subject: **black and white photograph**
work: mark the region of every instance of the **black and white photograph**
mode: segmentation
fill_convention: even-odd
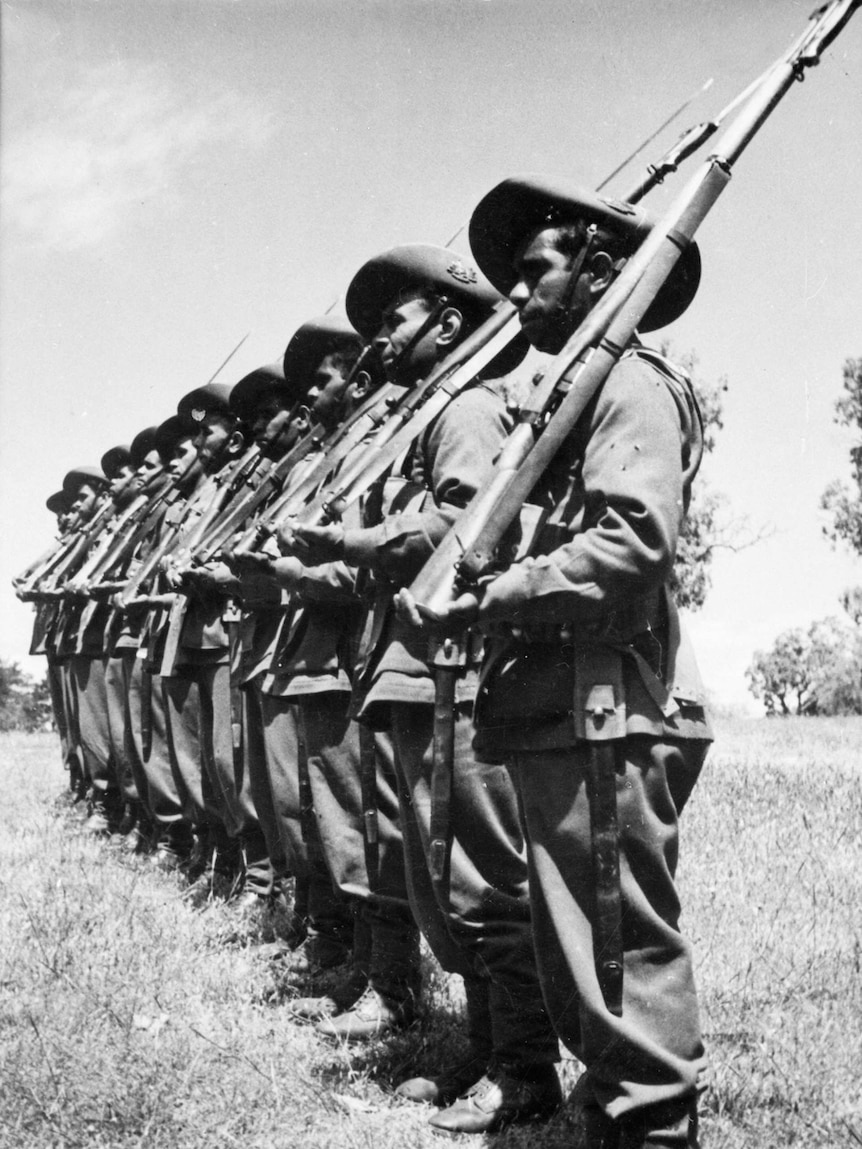
[[[0,1110],[0,1149],[423,1149],[450,1143],[498,1149],[853,1149],[862,1145],[862,12],[857,0],[7,0],[0,0]]]

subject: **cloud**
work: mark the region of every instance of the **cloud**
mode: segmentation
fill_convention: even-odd
[[[176,198],[182,196],[182,174],[214,147],[262,148],[275,129],[272,114],[233,92],[203,93],[191,98],[170,80],[152,70],[129,75],[128,67],[114,65],[94,70],[28,117],[28,125],[18,123],[5,142],[2,158],[4,225],[29,245],[71,249],[98,243],[121,226],[131,206],[157,196]]]

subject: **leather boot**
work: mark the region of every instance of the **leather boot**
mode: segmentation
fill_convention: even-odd
[[[696,1101],[686,1101],[650,1106],[620,1121],[619,1149],[698,1149],[698,1122]]]
[[[185,899],[198,908],[213,900],[227,900],[236,894],[240,887],[241,879],[241,866],[240,855],[237,841],[228,837],[223,828],[219,826],[211,835],[210,840],[213,848],[209,855],[207,867],[185,892]]]
[[[372,950],[372,930],[365,900],[356,899],[354,913],[353,945],[350,963],[345,975],[327,992],[322,995],[295,999],[287,1005],[289,1012],[299,1020],[316,1022],[350,1010],[359,1000],[368,984]]]
[[[325,1036],[349,1042],[365,1041],[386,1036],[410,1024],[414,1017],[414,1006],[412,1000],[396,1000],[384,997],[369,984],[351,1009],[332,1017],[323,1018],[316,1026],[317,1032]]]
[[[104,795],[100,792],[94,791],[88,803],[88,817],[84,824],[84,830],[89,834],[101,837],[106,837],[110,835],[110,825],[105,803]]]
[[[468,1037],[470,1044],[470,1051],[466,1057],[442,1069],[434,1075],[413,1077],[402,1082],[395,1090],[396,1095],[415,1102],[447,1106],[464,1094],[483,1077],[490,1063],[492,1051],[488,983],[486,979],[464,979],[467,1004]]]
[[[259,828],[242,834],[240,842],[243,875],[242,894],[253,894],[262,899],[268,899],[272,892],[274,876],[263,833]]]
[[[448,1134],[466,1133],[471,1134],[494,1132],[512,1124],[544,1120],[550,1117],[562,1102],[562,1096],[558,1077],[553,1064],[539,1066],[528,1071],[521,1067],[507,1067],[497,1064],[450,1107],[442,1110],[429,1119],[429,1124],[434,1130]]]

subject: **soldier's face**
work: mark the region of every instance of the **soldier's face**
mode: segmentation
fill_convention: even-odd
[[[162,461],[158,451],[154,448],[145,457],[135,473],[134,481],[136,489],[140,491],[148,487],[163,471]]]
[[[228,420],[214,413],[206,415],[201,423],[194,441],[199,461],[209,475],[219,470],[227,458],[234,429]]]
[[[554,353],[560,351],[569,337],[585,316],[589,306],[589,297],[585,298],[579,282],[572,291],[570,285],[571,256],[560,252],[555,246],[557,228],[545,228],[534,233],[521,250],[514,264],[518,279],[508,296],[519,312],[522,329],[529,342],[540,351]]]
[[[373,343],[388,380],[405,386],[414,385],[424,378],[436,363],[438,358],[437,338],[440,332],[440,324],[433,324],[418,340],[416,337],[431,313],[432,307],[421,297],[394,304],[384,313],[382,326]]]
[[[199,467],[197,452],[193,436],[189,435],[179,440],[175,445],[172,457],[167,468],[169,476],[174,480],[178,480],[189,474],[194,467]]]
[[[119,468],[116,473],[109,481],[109,488],[111,496],[115,501],[127,491],[134,477],[135,473],[130,463]]]
[[[95,511],[98,498],[98,490],[85,482],[79,489],[71,506],[70,513],[76,516],[77,521],[82,523],[87,521]]]
[[[313,382],[307,393],[307,403],[310,409],[312,420],[322,423],[327,430],[333,430],[340,420],[341,409],[347,386],[347,373],[344,369],[338,356],[328,354],[321,362],[315,372]]]
[[[291,417],[294,409],[286,405],[282,396],[275,392],[263,396],[255,408],[251,424],[252,437],[264,454],[274,457],[287,453],[297,435],[291,430]]]

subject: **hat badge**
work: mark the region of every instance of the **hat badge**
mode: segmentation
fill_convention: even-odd
[[[599,197],[602,202],[620,214],[629,215],[634,215],[636,211],[635,207],[630,203],[613,198],[603,197]]]
[[[206,418],[206,408],[196,407],[191,409],[190,414],[193,421],[200,424]]]
[[[453,279],[465,284],[473,284],[478,282],[477,272],[473,267],[469,266],[458,260],[447,266],[446,271]]]

